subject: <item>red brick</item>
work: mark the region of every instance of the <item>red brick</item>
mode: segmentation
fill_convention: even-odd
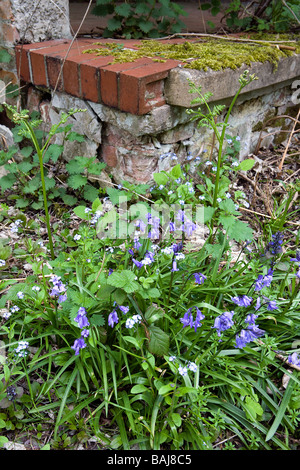
[[[101,147],[101,156],[104,162],[110,167],[116,167],[118,162],[116,148],[113,146],[102,144]]]
[[[15,51],[16,63],[17,73],[20,79],[24,80],[26,82],[30,82],[31,80],[29,62],[28,53],[25,46],[16,46]]]
[[[104,66],[100,68],[100,85],[101,99],[104,104],[108,106],[117,107],[119,106],[119,88],[118,84],[119,80],[119,76],[122,71],[136,69],[137,67],[141,67],[144,65],[151,64],[154,62],[149,58],[142,58],[133,62],[123,63],[117,63]]]
[[[82,59],[79,65],[80,69],[81,95],[82,98],[95,102],[101,102],[100,81],[100,67],[107,65],[112,59],[111,57],[103,57],[91,58],[89,61],[87,57]]]
[[[169,71],[180,63],[174,60],[169,60],[163,63],[157,63],[153,62],[144,66],[126,71],[120,73],[119,88],[119,108],[123,111],[141,115],[147,113],[155,106],[160,106],[165,103],[163,96],[163,81],[167,76]]]
[[[63,91],[63,76],[61,68],[62,64],[62,60],[60,56],[55,57],[51,56],[47,56],[45,57],[46,65],[47,76],[48,82],[48,86],[51,88],[61,92]]]

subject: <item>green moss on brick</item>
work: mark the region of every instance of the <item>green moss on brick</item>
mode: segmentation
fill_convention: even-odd
[[[205,71],[209,69],[216,70],[221,70],[227,68],[236,69],[243,65],[250,65],[254,62],[259,62],[263,63],[267,61],[273,64],[275,70],[280,58],[291,56],[295,53],[300,54],[300,43],[286,41],[284,44],[296,47],[296,51],[286,50],[282,50],[265,42],[260,39],[261,43],[253,42],[249,43],[211,38],[207,38],[194,41],[187,41],[179,43],[170,43],[152,40],[143,40],[141,44],[137,44],[137,50],[127,49],[116,43],[99,44],[95,43],[95,47],[84,51],[84,53],[95,53],[102,56],[113,55],[114,59],[112,63],[120,62],[118,63],[132,62],[142,57],[149,57],[156,61],[164,61],[168,59],[175,59],[183,62],[185,68],[190,68]],[[277,34],[273,39],[280,41]]]

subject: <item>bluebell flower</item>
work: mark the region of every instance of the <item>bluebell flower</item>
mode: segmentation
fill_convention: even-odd
[[[133,258],[132,259],[133,262],[139,269],[143,267],[143,263]]]
[[[196,307],[196,316],[195,321],[192,312],[193,306],[186,311],[184,315],[179,321],[183,324],[183,328],[189,326],[194,329],[196,333],[198,327],[201,327],[201,322],[205,317],[202,313],[198,307]]]
[[[271,252],[273,255],[280,254],[282,251],[283,235],[281,232],[278,232],[273,235],[272,234],[272,239],[267,246],[267,250]]]
[[[139,250],[140,247],[142,247],[142,245],[139,241],[139,238],[138,237],[134,237],[134,241],[133,245],[136,250]]]
[[[172,267],[171,272],[175,272],[180,270],[177,268],[177,262],[178,261],[174,260],[172,262]]]
[[[255,321],[258,317],[258,315],[253,313],[252,314],[248,314],[246,317],[245,322],[249,324],[250,325],[255,325]]]
[[[226,312],[225,312],[217,317],[216,318],[214,322],[214,326],[211,328],[215,328],[217,331],[218,336],[221,336],[221,333],[226,330],[230,328],[234,325],[232,318],[234,314],[234,311]]]
[[[273,277],[273,270],[270,268],[265,276],[261,275],[259,275],[255,283],[255,291],[259,291],[263,289],[265,287],[269,287],[271,284]]]
[[[290,261],[298,263],[300,263],[300,250],[297,250],[296,253],[296,257],[294,258],[290,258]]]
[[[119,306],[120,311],[121,310],[123,314],[127,314],[129,310],[129,307],[127,306],[121,306],[123,305]]]
[[[255,340],[264,335],[265,331],[260,329],[255,325],[249,325],[247,329],[242,329],[239,335],[236,336],[236,347],[241,349],[247,345],[245,344],[247,344]]]
[[[117,324],[119,321],[119,320],[116,310],[114,310],[109,314],[108,319],[108,323],[110,327],[111,325],[112,329],[116,323]]]
[[[288,363],[289,363],[298,367],[300,367],[300,358],[299,358],[297,353],[296,352],[292,353],[292,354],[288,356]]]
[[[267,305],[267,309],[271,311],[278,309],[278,307],[275,300],[270,300],[268,304]]]
[[[193,275],[195,278],[195,282],[200,285],[204,283],[204,282],[207,278],[204,274],[200,273],[194,273]]]
[[[86,344],[83,338],[82,337],[80,338],[75,340],[74,344],[70,347],[75,350],[75,355],[79,355],[80,350],[86,347]]]
[[[246,307],[250,305],[253,299],[250,297],[246,295],[242,295],[244,296],[236,296],[231,298],[231,299],[235,304],[239,306]]]
[[[77,322],[80,329],[87,328],[85,327],[89,326],[89,322],[87,317],[86,315],[87,313],[84,307],[80,307],[74,320],[75,321]]]

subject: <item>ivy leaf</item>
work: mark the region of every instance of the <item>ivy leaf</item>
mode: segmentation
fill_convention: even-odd
[[[150,340],[149,338],[148,348],[151,353],[159,356],[163,356],[168,354],[169,350],[169,336],[160,328],[156,326],[152,325],[150,325],[148,331]]]

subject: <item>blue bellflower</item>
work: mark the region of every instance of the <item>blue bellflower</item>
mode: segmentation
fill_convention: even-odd
[[[248,295],[242,295],[244,296],[240,296],[232,297],[231,299],[235,304],[239,306],[246,307],[250,305],[253,299],[252,298],[247,296]]]
[[[229,311],[231,312],[226,312],[218,316],[215,320],[214,325],[212,328],[216,328],[218,336],[221,336],[221,333],[226,330],[230,328],[234,325],[232,318],[234,314],[234,311]]]

